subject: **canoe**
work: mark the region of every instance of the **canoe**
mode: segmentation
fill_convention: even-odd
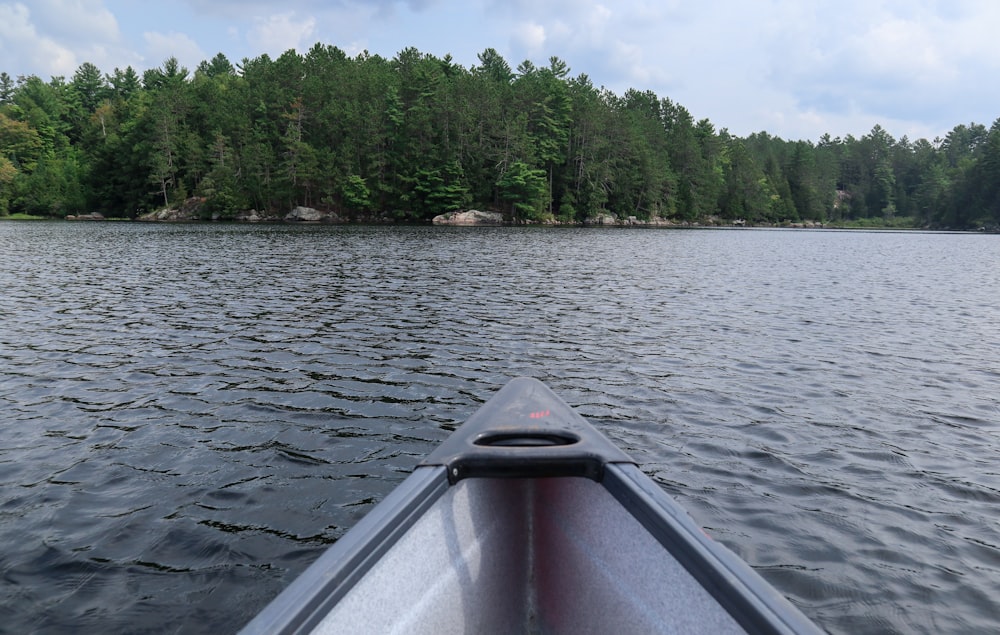
[[[242,629],[244,634],[317,633],[815,633],[822,632],[736,555],[709,538],[679,505],[639,469],[635,462],[538,380],[520,377],[509,382],[415,468],[412,473]]]

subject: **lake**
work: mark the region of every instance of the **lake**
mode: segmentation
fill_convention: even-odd
[[[512,376],[540,378],[632,456],[712,537],[731,548],[823,628],[833,633],[968,633],[1000,630],[1000,235],[784,230],[696,230],[208,225],[4,222],[0,224],[0,629],[11,632],[235,632],[410,472],[417,462]]]

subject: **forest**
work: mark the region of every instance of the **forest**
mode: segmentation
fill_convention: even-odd
[[[204,218],[232,219],[242,210],[286,211],[298,205],[333,211],[347,219],[422,222],[442,213],[470,208],[501,211],[512,222],[583,222],[596,217],[779,224],[807,221],[844,225],[968,229],[1000,228],[1000,118],[989,127],[976,123],[956,125],[943,139],[896,139],[878,124],[866,135],[790,141],[761,132],[740,139],[668,98],[634,89],[619,95],[594,85],[585,74],[571,76],[568,64],[555,56],[542,68],[527,60],[514,68],[493,49],[484,49],[471,69],[409,47],[390,59],[364,53],[351,57],[337,47],[317,43],[304,55],[291,49],[275,59],[264,55],[234,65],[221,53],[190,71],[171,58],[139,75],[132,67],[107,72],[84,62],[70,78],[0,75],[0,216],[61,217],[96,212],[110,218],[130,218],[199,197]]]

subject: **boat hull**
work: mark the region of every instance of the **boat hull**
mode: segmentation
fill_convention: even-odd
[[[472,418],[460,430],[466,439],[436,452],[246,627],[243,633],[516,633],[630,632],[635,633],[816,633],[817,628],[736,556],[707,537],[682,509],[613,445],[605,461],[593,462],[610,443],[558,401],[558,412],[573,425],[551,428],[526,427],[507,407],[517,397],[536,395],[517,407],[528,416],[552,411],[551,392],[535,380],[514,380],[482,409],[491,416]],[[510,454],[543,456],[544,470],[524,459],[516,469],[503,460]],[[587,436],[581,466],[568,459],[578,441],[560,441]],[[476,439],[518,439],[513,446],[476,443]],[[470,460],[461,444],[485,453]],[[532,434],[550,440],[537,446]]]

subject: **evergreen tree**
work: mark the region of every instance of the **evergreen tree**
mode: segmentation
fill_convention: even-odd
[[[408,47],[391,60],[364,53],[352,58],[336,47],[316,43],[304,56],[290,49],[276,59],[263,55],[233,64],[221,53],[199,64],[192,75],[173,58],[139,76],[130,66],[105,75],[92,63],[82,63],[70,79],[0,76],[0,212],[30,212],[56,216],[87,209],[124,217],[199,195],[209,213],[226,218],[248,207],[280,214],[291,205],[306,204],[349,214],[389,214],[418,221],[469,206],[497,209],[520,221],[556,218],[573,223],[608,213],[619,218],[701,220],[717,215],[729,220],[778,223],[802,219],[852,223],[913,223],[929,227],[967,228],[997,225],[1000,152],[998,125],[959,124],[942,139],[896,140],[878,124],[863,136],[787,141],[763,132],[737,139],[668,98],[630,89],[620,96],[594,86],[585,74],[571,79],[567,63],[554,56],[543,66],[526,59],[514,70],[494,48],[485,49],[471,69]]]
[[[6,104],[10,102],[14,94],[15,86],[14,82],[7,72],[0,72],[0,105]]]

